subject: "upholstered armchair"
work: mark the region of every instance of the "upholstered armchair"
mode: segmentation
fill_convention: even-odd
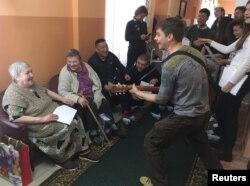
[[[7,113],[6,114],[2,107],[2,102],[3,96],[5,91],[1,91],[3,92],[0,92],[0,126],[1,134],[6,135],[13,138],[23,141],[25,144],[29,145],[31,162],[32,170],[34,170],[34,165],[33,161],[34,157],[34,148],[32,144],[30,142],[28,138],[28,134],[26,124],[21,123],[17,123],[11,122],[9,121]]]

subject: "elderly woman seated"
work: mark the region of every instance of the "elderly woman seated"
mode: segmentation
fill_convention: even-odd
[[[105,129],[106,134],[109,135],[112,131],[119,136],[123,136],[124,134],[123,130],[118,130],[117,126],[115,125],[111,109],[109,104],[105,98],[102,94],[102,88],[100,80],[96,73],[88,64],[81,61],[81,56],[78,50],[74,49],[70,49],[67,54],[67,64],[62,68],[59,76],[59,80],[58,91],[60,95],[71,100],[75,103],[75,107],[79,116],[81,117],[84,124],[85,130],[90,133],[90,137],[95,144],[101,144],[103,139],[98,133],[97,127],[94,119],[90,112],[86,107],[87,103],[95,115],[102,113],[106,114],[110,120],[110,126],[107,126]]]
[[[12,82],[6,90],[3,99],[2,107],[9,114],[9,121],[26,123],[27,124],[29,140],[39,148],[44,153],[54,160],[60,166],[67,169],[74,169],[78,167],[78,163],[74,160],[77,154],[82,159],[88,160],[96,163],[98,160],[94,154],[90,150],[88,145],[90,140],[87,137],[81,120],[78,116],[75,117],[70,125],[57,122],[58,116],[52,113],[58,105],[51,99],[59,101],[65,104],[72,105],[75,103],[45,88],[39,86],[34,83],[34,77],[31,66],[25,62],[15,62],[9,66],[9,72],[12,79]]]

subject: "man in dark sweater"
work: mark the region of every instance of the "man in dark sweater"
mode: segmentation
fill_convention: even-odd
[[[160,84],[160,74],[157,70],[154,65],[150,65],[150,57],[145,54],[141,54],[137,59],[136,64],[129,69],[125,76],[125,79],[127,84],[131,84],[140,85],[142,81],[150,84],[155,86],[159,86]],[[154,118],[159,119],[161,118],[159,111],[158,104],[152,104],[151,110],[151,114]],[[135,100],[131,97],[133,96],[128,96],[128,103],[129,107],[136,105],[140,105],[144,103],[144,101],[142,100]]]
[[[95,71],[98,75],[101,81],[102,85],[102,92],[111,105],[114,105],[121,104],[123,112],[127,112],[128,108],[128,105],[126,101],[125,101],[127,96],[129,95],[128,93],[122,94],[121,95],[111,94],[111,90],[113,85],[120,83],[120,84],[124,84],[125,67],[122,64],[115,54],[109,51],[109,49],[105,39],[101,38],[96,40],[95,43],[96,52],[89,58],[88,63]],[[131,122],[130,121],[129,119],[127,123]]]
[[[95,43],[96,52],[89,58],[88,63],[96,72],[98,75],[101,81],[105,94],[107,94],[107,91],[109,91],[108,87],[108,83],[122,83],[124,82],[125,68],[117,57],[116,55],[109,51],[109,49],[105,39],[101,38],[102,39],[97,39]]]
[[[204,8],[199,11],[199,12],[197,20],[198,24],[193,25],[188,29],[186,33],[186,37],[190,40],[191,46],[195,48],[200,51],[202,51],[201,50],[203,46],[199,41],[198,39],[201,38],[209,38],[211,34],[211,30],[210,29],[207,25],[206,23],[209,18],[210,14],[210,12],[208,9]]]
[[[211,31],[214,32],[216,31],[219,26],[219,25],[221,18],[225,16],[225,9],[222,7],[216,7],[214,10],[214,14],[216,19],[213,23],[211,27]]]

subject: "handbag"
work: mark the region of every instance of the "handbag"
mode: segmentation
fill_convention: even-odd
[[[30,162],[29,149],[28,145],[24,144],[22,141],[11,138],[7,136],[3,136],[0,141],[0,176],[1,176],[9,181],[14,185],[22,186],[26,186],[30,183],[32,182],[32,174]]]

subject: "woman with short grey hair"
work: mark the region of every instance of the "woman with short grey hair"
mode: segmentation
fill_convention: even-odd
[[[44,153],[53,159],[54,159],[57,164],[66,169],[74,169],[78,167],[78,163],[73,160],[72,157],[79,154],[79,158],[88,160],[94,162],[98,161],[96,157],[91,152],[88,145],[89,141],[86,134],[81,120],[77,115],[69,125],[57,122],[58,115],[52,113],[59,105],[51,100],[59,101],[68,105],[73,106],[73,102],[43,87],[39,86],[34,83],[34,77],[32,69],[28,63],[19,61],[9,65],[9,72],[13,82],[7,88],[3,97],[2,106],[9,116],[9,120],[13,122],[18,122],[27,124],[29,140],[39,148]]]
[[[14,82],[15,80],[20,73],[25,69],[29,67],[30,67],[28,63],[23,61],[18,61],[10,65],[8,70],[11,77]]]

